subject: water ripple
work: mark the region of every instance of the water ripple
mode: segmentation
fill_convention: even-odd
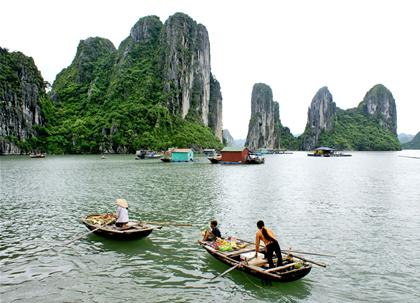
[[[161,163],[157,161],[134,161],[132,156],[109,156],[105,161],[96,156],[52,156],[39,160],[16,157],[1,157],[0,267],[1,297],[7,302],[119,302],[123,291],[126,300],[153,302],[211,302],[220,301],[243,302],[341,302],[359,301],[380,302],[416,302],[418,293],[413,285],[419,285],[420,221],[418,180],[420,166],[411,159],[397,157],[398,153],[355,153],[352,158],[321,159],[307,158],[303,152],[290,155],[268,156],[264,166],[232,166],[210,165],[204,157],[194,163],[184,164]],[[218,218],[222,232],[253,240],[256,220],[263,218],[279,238],[281,247],[330,253],[337,258],[310,258],[328,263],[327,269],[313,268],[311,274],[299,281],[267,287],[254,277],[235,271],[218,280],[209,280],[229,268],[203,251],[196,242],[211,218]],[[107,240],[91,234],[67,246],[62,244],[88,231],[77,219],[88,213],[114,211],[114,199],[122,196],[130,202],[130,216],[137,219],[155,221],[175,221],[192,223],[194,227],[165,227],[152,233],[148,238],[127,242]]]

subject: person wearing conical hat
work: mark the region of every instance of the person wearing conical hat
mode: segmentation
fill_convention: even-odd
[[[118,227],[126,227],[126,225],[129,221],[128,212],[128,203],[125,199],[119,198],[120,199],[116,199],[117,210],[116,211],[116,221],[115,225]]]

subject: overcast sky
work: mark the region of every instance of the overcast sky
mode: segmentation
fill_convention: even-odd
[[[94,35],[110,39],[116,47],[129,33],[131,28],[139,18],[149,15],[158,15],[163,23],[174,12],[184,12],[207,27],[210,36],[212,71],[221,84],[223,99],[223,124],[236,139],[246,137],[250,115],[252,85],[260,81],[267,84],[273,89],[274,99],[280,103],[280,117],[283,125],[288,126],[295,135],[303,132],[307,118],[307,109],[317,90],[327,85],[338,107],[345,109],[357,106],[369,89],[380,82],[390,89],[397,103],[398,123],[398,132],[416,134],[420,128],[420,1],[412,0],[360,0],[284,1],[170,0],[130,1],[82,0],[60,1],[2,0],[0,18],[0,45],[12,51],[18,50],[29,56],[33,57],[45,80],[53,82],[57,73],[69,65],[74,58],[79,41]]]

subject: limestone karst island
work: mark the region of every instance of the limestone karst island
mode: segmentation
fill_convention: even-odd
[[[20,53],[0,48],[1,62],[0,95],[2,99],[0,121],[0,154],[25,154],[37,151],[50,154],[133,153],[138,150],[165,150],[171,147],[192,148],[197,151],[205,149],[221,149],[228,143],[229,131],[223,129],[222,83],[212,74],[209,36],[205,26],[182,13],[176,13],[163,23],[155,16],[142,17],[131,29],[127,38],[120,43],[118,50],[107,38],[93,37],[80,41],[73,62],[59,73],[47,93],[48,84],[44,81],[32,58]],[[397,106],[392,93],[382,84],[374,85],[354,108],[343,110],[336,105],[327,87],[320,88],[309,104],[307,123],[304,133],[297,138],[280,122],[279,104],[273,100],[273,93],[268,84],[258,83],[252,88],[251,105],[251,114],[245,146],[254,151],[262,148],[278,150],[310,150],[320,145],[342,150],[401,150],[397,135]]]

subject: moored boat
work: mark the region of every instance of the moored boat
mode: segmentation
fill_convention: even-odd
[[[131,240],[146,237],[151,234],[153,230],[158,227],[153,227],[137,222],[129,222],[127,228],[120,228],[115,226],[114,221],[112,215],[108,214],[92,214],[81,218],[81,222],[90,230],[94,233],[100,236],[113,239],[122,240]]]
[[[45,158],[45,154],[41,153],[32,153],[31,155],[30,153],[30,158]]]
[[[162,157],[162,154],[157,153],[157,152],[145,150],[139,150],[136,152],[136,156],[135,158],[136,160],[145,159],[158,159]]]
[[[336,152],[336,150],[332,148],[328,147],[319,147],[315,149],[314,149],[312,153],[308,153],[307,156],[316,157],[350,157],[353,155],[349,154],[346,154],[342,152]]]
[[[289,255],[283,259],[283,263],[280,267],[269,268],[267,260],[262,258],[262,254],[260,254],[265,248],[261,247],[260,252],[255,260],[253,256],[255,253],[255,244],[245,241],[239,239],[231,238],[231,244],[222,244],[221,246],[217,245],[217,242],[203,241],[199,241],[200,245],[209,253],[214,257],[224,263],[230,266],[236,266],[237,269],[267,281],[286,282],[294,281],[302,278],[308,274],[311,270],[312,266],[306,262],[296,257]]]
[[[307,156],[318,157],[331,157],[333,154],[335,150],[333,148],[321,146],[322,147],[315,148],[312,153],[308,153]]]
[[[265,160],[265,159],[262,155],[258,154],[249,154],[246,161],[246,164],[264,164]]]

